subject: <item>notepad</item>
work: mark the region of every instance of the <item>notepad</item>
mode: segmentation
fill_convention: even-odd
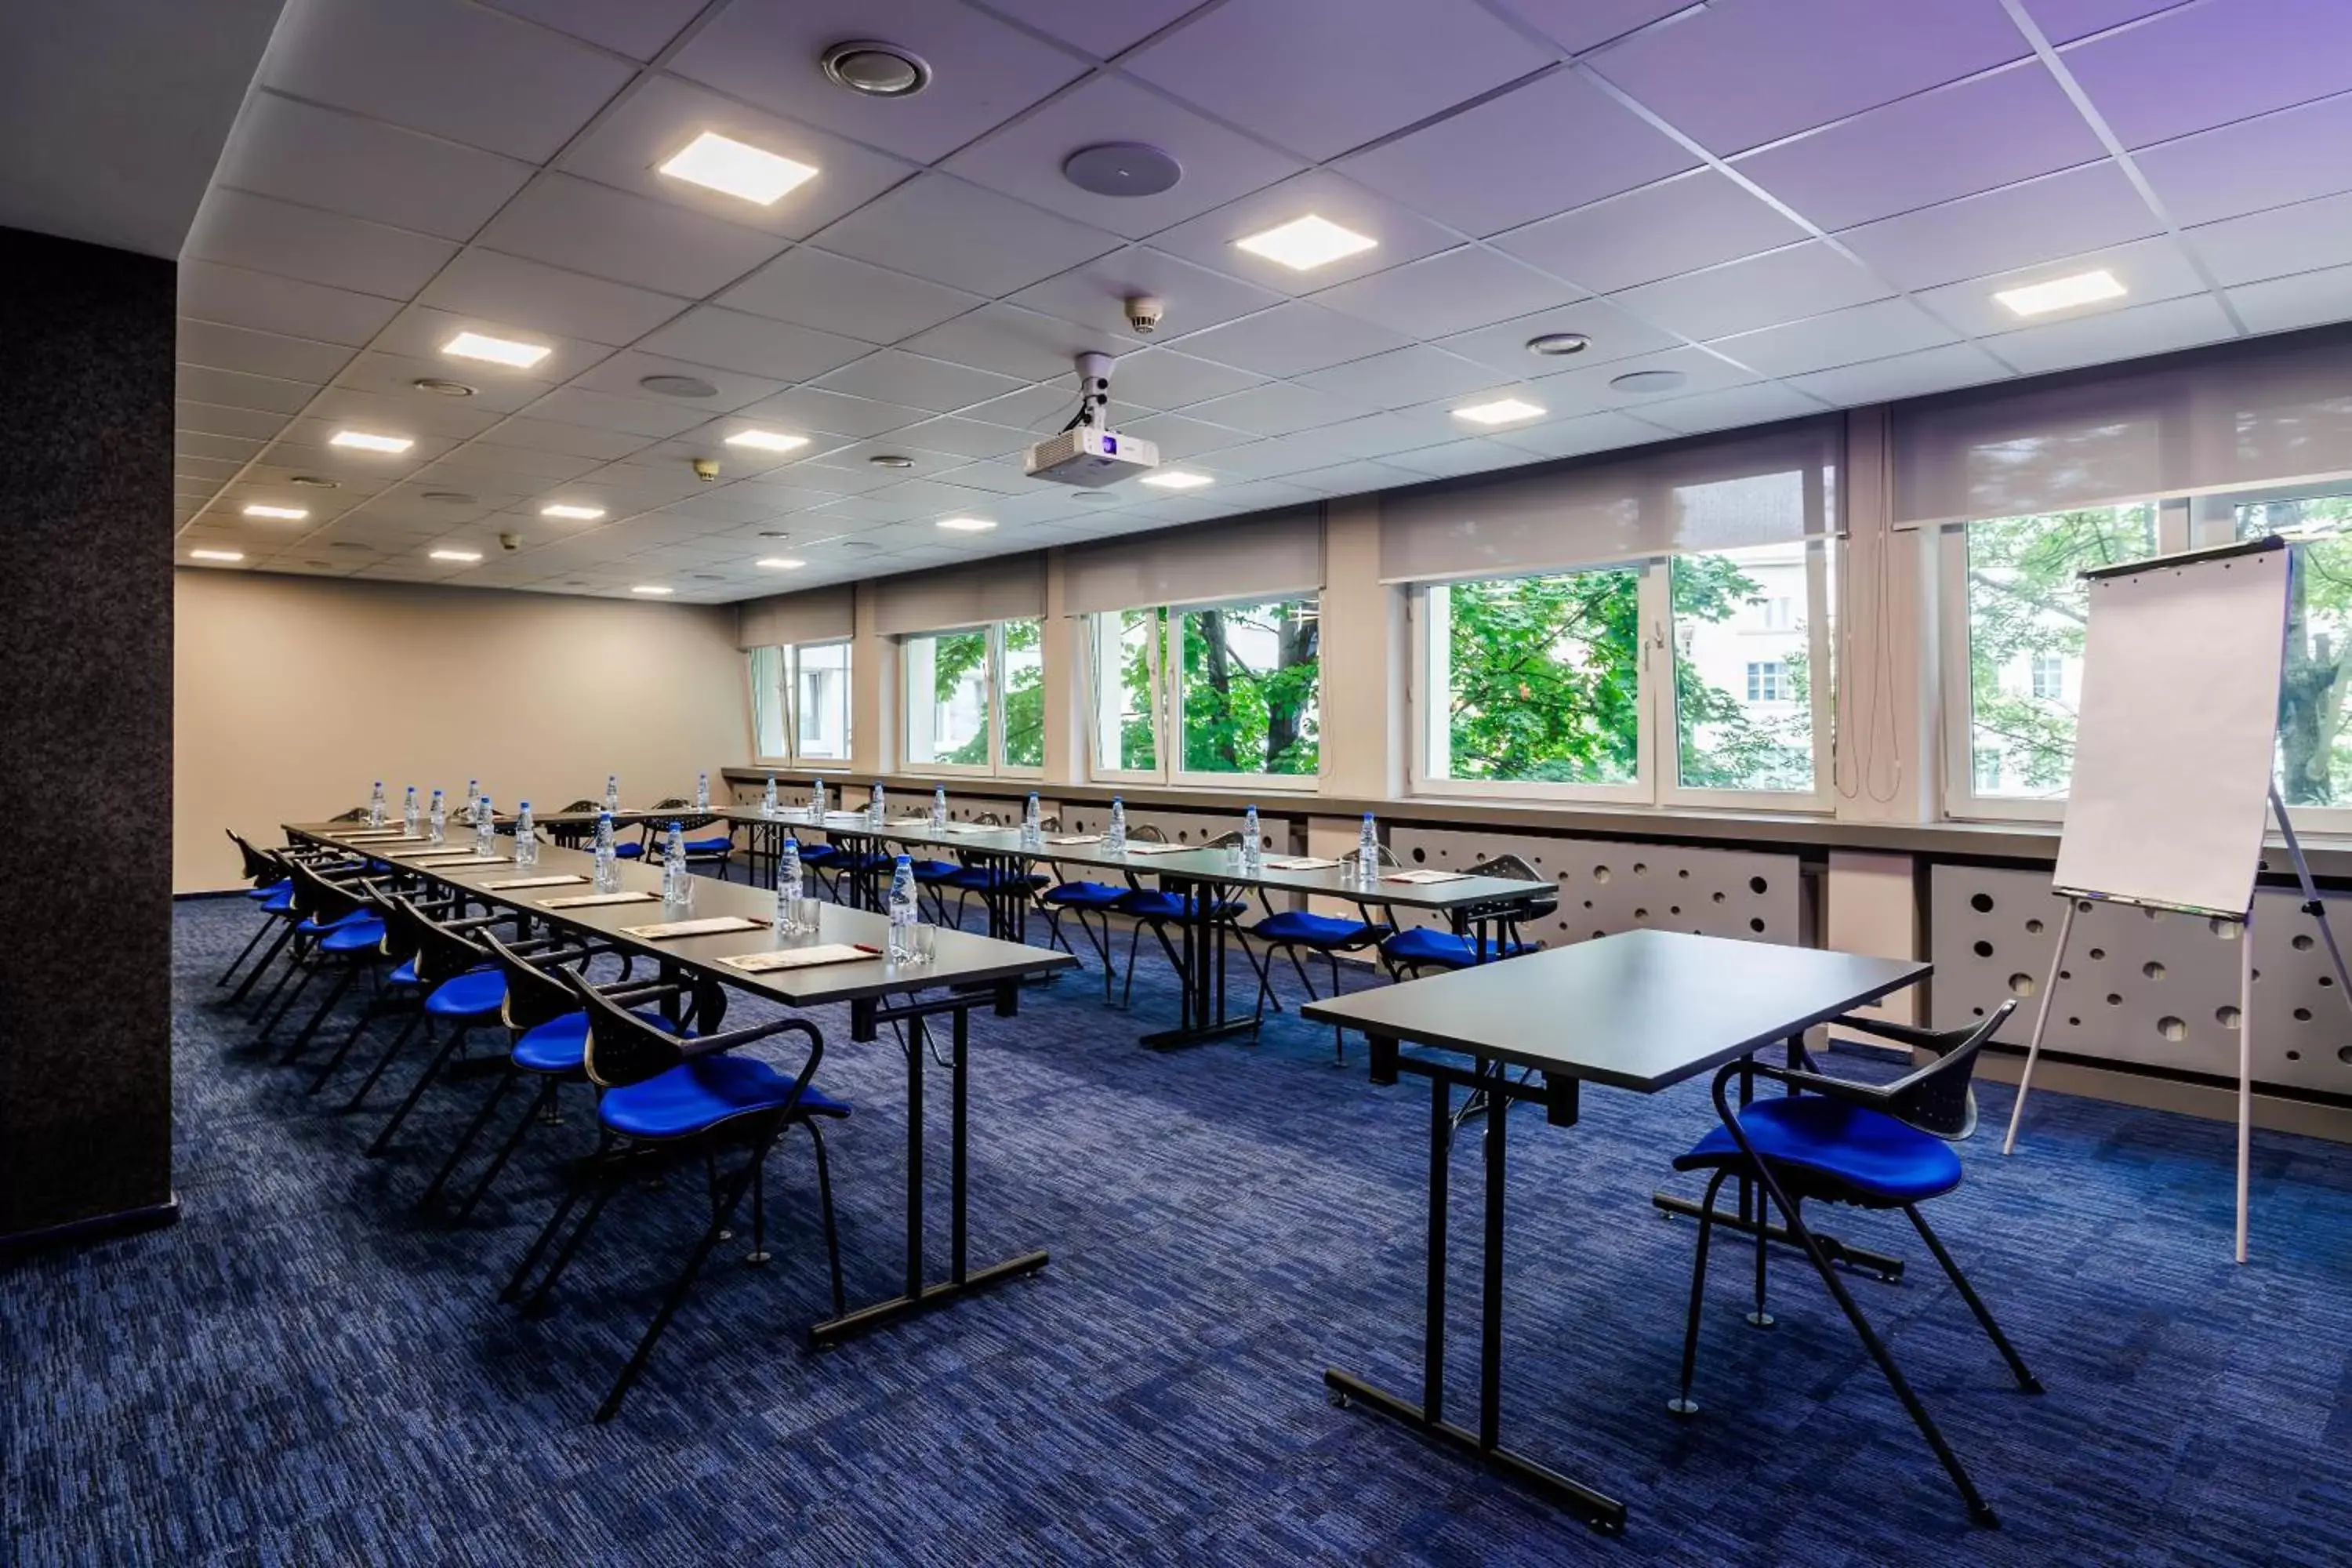
[[[462,863],[486,866],[510,862],[510,857],[500,855],[480,858],[468,849],[451,852],[436,852],[428,854],[406,854],[397,858],[405,864],[423,867],[446,867]]]
[[[1401,872],[1384,874],[1381,879],[1387,882],[1415,884],[1440,883],[1467,879],[1468,873],[1424,868]]]
[[[564,910],[649,901],[656,901],[656,895],[649,891],[634,890],[574,896],[538,900],[540,907],[551,910]]]
[[[850,944],[834,943],[721,958],[719,962],[750,974],[862,961],[879,961],[883,955]]]
[[[488,890],[508,890],[585,883],[590,879],[585,877],[570,874],[557,874],[490,882],[485,885]]]
[[[334,836],[346,842],[365,842],[369,843],[404,841],[423,841],[419,839],[411,840],[409,835],[397,831],[373,831],[363,833],[346,833]]]
[[[1097,834],[1093,835],[1067,835],[1055,837],[1045,839],[1048,844],[1062,846],[1073,846],[1100,843],[1104,836]]]
[[[750,931],[762,929],[762,922],[740,916],[718,916],[621,928],[622,933],[643,941],[659,941]]]
[[[1126,853],[1131,856],[1152,856],[1187,852],[1196,847],[1179,844],[1153,843],[1131,843],[1126,847]]]
[[[886,826],[896,828],[924,830],[929,829],[932,825],[927,816],[890,819]]]
[[[1293,871],[1331,868],[1340,864],[1337,859],[1311,857],[1267,857],[1261,862],[1265,869]]]
[[[950,834],[972,834],[1003,831],[995,826],[972,822],[961,822],[951,821],[943,825],[940,830]]]

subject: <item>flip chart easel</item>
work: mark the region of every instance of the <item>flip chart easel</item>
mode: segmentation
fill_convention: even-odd
[[[2252,906],[2267,820],[2276,818],[2304,893],[2303,910],[2315,920],[2348,1004],[2352,981],[2271,774],[2294,557],[2285,538],[2270,537],[2087,572],[2089,611],[2074,773],[2053,889],[2066,902],[2002,1151],[2012,1153],[2077,912],[2096,900],[2206,916],[2238,926],[2240,976],[2236,1259],[2247,1258],[2253,1030]]]

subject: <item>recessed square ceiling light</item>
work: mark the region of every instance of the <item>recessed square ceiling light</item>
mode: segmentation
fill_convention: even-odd
[[[1454,416],[1479,425],[1493,426],[1517,422],[1543,416],[1545,408],[1514,398],[1508,397],[1487,403],[1457,408],[1452,411]]]
[[[2125,296],[2128,290],[2106,268],[1997,292],[1994,299],[2022,318]]]
[[[445,548],[433,550],[429,553],[431,559],[443,562],[475,563],[482,559],[480,552]]]
[[[756,563],[759,567],[778,570],[791,570],[802,568],[806,563],[799,558],[784,557],[760,558]]]
[[[331,438],[331,446],[383,453],[394,454],[405,452],[414,445],[413,438],[393,437],[350,430],[339,430]]]
[[[468,331],[460,332],[441,347],[446,355],[488,362],[516,368],[528,368],[537,364],[552,352],[549,346],[501,339]]]
[[[631,591],[635,594],[646,595],[664,596],[671,595],[675,589],[667,585],[646,584],[634,585]]]
[[[581,521],[592,521],[603,518],[605,514],[604,509],[570,504],[551,504],[541,509],[541,515],[544,517]]]
[[[998,525],[992,521],[971,517],[955,517],[939,521],[937,526],[941,529],[958,531],[983,531],[994,529]]]
[[[254,518],[289,521],[299,521],[308,518],[308,510],[261,504],[248,504],[242,509],[243,515]]]
[[[766,451],[782,452],[793,450],[810,444],[808,437],[754,428],[742,431],[725,438],[724,444]]]
[[[1211,477],[1194,472],[1181,470],[1169,470],[1145,476],[1140,482],[1147,485],[1164,489],[1180,490],[1195,489],[1211,485],[1214,482]]]
[[[820,172],[816,168],[707,131],[658,167],[659,172],[762,205],[769,205]]]
[[[1312,214],[1234,242],[1238,247],[1275,261],[1295,270],[1306,271],[1376,247],[1379,242]]]
[[[190,550],[190,557],[194,560],[226,563],[240,562],[245,558],[243,552],[238,551],[198,548]]]

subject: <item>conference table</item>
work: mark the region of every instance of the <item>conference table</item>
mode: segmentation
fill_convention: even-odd
[[[898,1026],[907,1072],[906,1259],[903,1292],[812,1325],[807,1334],[813,1346],[832,1343],[1046,1266],[1049,1253],[1037,1249],[975,1268],[968,1258],[968,1063],[971,1013],[985,1005],[998,1017],[1016,1015],[1021,981],[1076,966],[1071,955],[947,928],[938,930],[934,958],[921,964],[888,962],[886,917],[821,902],[817,930],[793,938],[772,932],[773,896],[743,884],[698,876],[691,907],[674,910],[659,901],[659,868],[624,862],[618,867],[621,891],[643,895],[632,901],[563,908],[547,906],[594,893],[591,853],[543,846],[533,867],[516,867],[511,838],[499,838],[495,858],[479,859],[455,833],[445,845],[383,837],[362,823],[285,824],[288,839],[365,856],[479,903],[593,937],[625,954],[653,961],[667,981],[685,975],[772,1000],[795,1010],[846,1004],[853,1042],[873,1043],[885,1025]],[[925,1071],[932,1020],[942,1018],[950,1038],[950,1272],[944,1281],[927,1279],[925,1264]],[[869,960],[750,973],[725,962],[771,951],[844,943],[876,949]],[[731,916],[755,922],[750,929],[664,940],[633,934],[631,927]]]
[[[1794,1052],[1807,1029],[1927,978],[1929,963],[1681,933],[1637,930],[1416,982],[1308,1004],[1303,1016],[1360,1030],[1371,1040],[1370,1080],[1390,1087],[1403,1074],[1431,1084],[1422,1387],[1418,1400],[1392,1394],[1335,1366],[1323,1373],[1328,1394],[1339,1405],[1360,1404],[1538,1491],[1606,1535],[1623,1531],[1624,1504],[1501,1443],[1502,1310],[1507,1123],[1513,1104],[1540,1105],[1549,1126],[1575,1126],[1583,1084],[1653,1094],[1785,1040]],[[1454,1089],[1486,1096],[1478,1394],[1475,1429],[1447,1420],[1444,1406],[1447,1194]]]
[[[1558,894],[1551,881],[1401,868],[1386,870],[1375,885],[1357,883],[1335,860],[1267,854],[1255,870],[1244,870],[1238,849],[1196,847],[1131,839],[1123,850],[1108,849],[1099,834],[1043,833],[1034,847],[1024,846],[1020,829],[953,822],[935,826],[928,815],[887,817],[877,825],[865,811],[827,812],[820,817],[793,807],[775,814],[736,808],[715,813],[732,825],[755,829],[754,858],[772,865],[786,834],[818,831],[853,856],[883,854],[892,845],[950,852],[984,875],[978,894],[987,905],[989,934],[1001,940],[1020,941],[1033,894],[1027,877],[1035,865],[1156,879],[1189,915],[1169,921],[1180,931],[1180,1021],[1177,1028],[1143,1035],[1140,1043],[1156,1049],[1192,1046],[1255,1027],[1255,1014],[1232,1015],[1227,1008],[1227,945],[1233,921],[1214,917],[1219,907],[1247,892],[1318,896],[1353,902],[1370,923],[1379,909],[1413,909],[1443,913],[1455,933],[1469,939],[1475,963],[1495,951],[1496,928],[1525,916],[1532,905]],[[852,875],[842,895],[852,903],[872,902],[872,885]]]

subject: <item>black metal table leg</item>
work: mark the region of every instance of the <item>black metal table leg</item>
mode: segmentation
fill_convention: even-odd
[[[1142,1036],[1139,1043],[1151,1049],[1182,1048],[1255,1029],[1255,1017],[1225,1015],[1224,933],[1215,913],[1226,889],[1213,882],[1182,880],[1163,876],[1161,887],[1172,889],[1190,915],[1178,922],[1182,932],[1179,1027]]]

